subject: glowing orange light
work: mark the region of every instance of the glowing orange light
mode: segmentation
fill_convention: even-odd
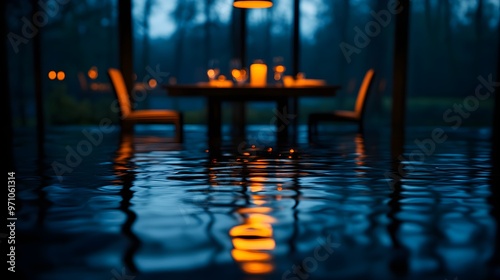
[[[233,69],[231,73],[232,73],[232,75],[235,79],[239,79],[241,76],[240,70],[236,69]]]
[[[278,65],[275,67],[275,71],[281,73],[283,73],[285,71],[285,67],[282,65]]]
[[[240,263],[242,270],[249,274],[266,274],[274,271],[274,265],[272,262],[272,256],[269,251],[276,249],[276,243],[273,237],[273,231],[272,224],[276,222],[275,218],[265,215],[273,210],[269,207],[254,207],[238,209],[238,213],[245,215],[245,220],[243,224],[234,227],[229,231],[234,249],[231,251],[231,255],[236,262]],[[258,197],[258,195],[252,195],[252,197]]]
[[[263,214],[257,213],[253,213],[248,217],[247,222],[253,225],[260,224],[271,224],[276,222],[276,219],[270,216]],[[257,207],[260,208],[266,208],[264,207]]]
[[[290,149],[290,153],[294,153],[295,152],[294,149]]]
[[[269,8],[273,6],[273,5],[272,1],[266,0],[268,1],[260,0],[261,1],[256,0],[252,1],[244,0],[236,0],[238,1],[234,1],[233,6],[237,8]]]
[[[157,85],[157,81],[154,79],[150,79],[148,82],[149,87],[151,88],[155,88]]]
[[[234,237],[256,237],[254,236],[263,237],[272,237],[272,229],[270,225],[268,224],[245,224],[233,227],[230,231],[230,235]]]
[[[272,264],[261,262],[250,262],[246,263],[242,263],[242,269],[246,272],[250,274],[265,274],[269,273],[273,271],[274,267]]]
[[[256,205],[260,206],[265,204],[266,202],[266,200],[262,199],[258,199],[262,196],[252,196],[252,202],[255,206]]]
[[[238,249],[232,249],[231,253],[234,259],[239,262],[258,261],[267,261],[271,259],[271,255],[267,253],[251,251],[240,250]]]
[[[214,79],[216,76],[216,71],[214,69],[211,69],[207,70],[207,75],[210,79]]]
[[[57,73],[57,79],[61,81],[65,79],[65,73],[64,71],[60,71],[58,72]]]
[[[262,86],[266,86],[267,80],[267,65],[263,63],[260,60],[250,65],[250,83],[252,86],[256,86],[258,87]]]
[[[247,238],[234,238],[233,240],[233,244],[235,248],[243,250],[273,250],[275,247],[275,241],[271,238],[245,239]]]
[[[92,67],[88,72],[88,75],[90,79],[95,80],[98,76],[98,72],[96,67]]]
[[[254,177],[250,177],[249,180],[254,185],[256,184],[265,182],[269,180],[267,177],[261,176],[252,176]],[[267,175],[266,173],[265,175]]]
[[[49,71],[48,73],[48,77],[51,81],[52,80],[56,79],[57,75],[55,71],[51,70],[53,71]]]
[[[264,190],[264,185],[261,183],[251,183],[250,186],[250,191],[253,192],[258,192]]]
[[[268,213],[272,211],[272,208],[268,207],[255,207],[251,208],[242,208],[237,210],[238,213],[245,214],[252,214],[259,213],[263,214]]]

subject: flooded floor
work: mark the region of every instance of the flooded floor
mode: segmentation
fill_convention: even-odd
[[[276,147],[266,126],[250,126],[246,143],[226,143],[220,151],[210,151],[206,145],[205,127],[187,125],[184,145],[174,144],[164,127],[140,127],[134,137],[120,137],[118,130],[105,132],[97,127],[65,127],[48,129],[44,161],[38,162],[33,131],[17,130],[15,143],[17,212],[16,243],[16,269],[29,279],[137,279],[441,279],[500,279],[497,206],[492,198],[500,190],[491,159],[490,130],[480,128],[467,128],[445,131],[447,138],[443,143],[431,142],[433,128],[408,128],[406,152],[400,157],[399,174],[394,172],[389,131],[370,131],[362,136],[350,128],[327,127],[314,144],[307,144],[306,127],[300,127],[298,144],[291,147]]]

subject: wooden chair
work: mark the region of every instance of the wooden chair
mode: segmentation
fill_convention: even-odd
[[[338,122],[336,121],[344,122],[348,122],[357,123],[358,125],[359,132],[363,132],[364,120],[364,116],[366,108],[366,104],[373,80],[374,75],[375,73],[374,69],[369,69],[366,73],[359,89],[355,104],[354,111],[342,110],[337,110],[332,112],[318,113],[313,113],[309,115],[308,122],[308,132],[309,142],[311,142],[313,135],[317,135],[318,132],[317,129],[319,122]]]
[[[133,109],[131,104],[130,95],[128,91],[121,71],[115,68],[108,68],[108,74],[119,105],[121,128],[123,133],[133,133],[135,124],[172,124],[175,126],[176,134],[176,140],[179,142],[183,142],[183,113],[173,110],[150,109],[136,110]]]

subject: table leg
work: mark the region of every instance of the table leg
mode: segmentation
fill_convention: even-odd
[[[221,100],[217,98],[209,98],[208,101],[208,140],[210,148],[211,149],[220,147],[222,143],[222,138],[221,127],[222,123],[221,116]]]

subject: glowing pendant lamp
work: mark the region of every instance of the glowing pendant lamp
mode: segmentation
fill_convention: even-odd
[[[271,0],[234,0],[233,5],[234,7],[239,8],[269,8],[273,6],[273,4]]]

